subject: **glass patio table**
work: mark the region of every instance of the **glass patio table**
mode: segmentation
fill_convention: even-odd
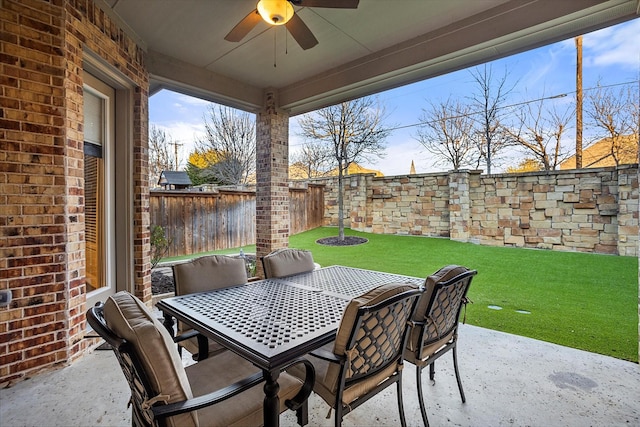
[[[264,425],[268,427],[279,425],[278,376],[283,366],[334,339],[345,307],[352,298],[380,285],[393,282],[408,283],[420,286],[425,279],[341,266],[331,266],[304,273],[277,279],[267,279],[227,288],[163,299],[157,303],[157,308],[164,313],[164,326],[173,334],[174,319],[182,322],[248,360],[261,369],[265,380]]]

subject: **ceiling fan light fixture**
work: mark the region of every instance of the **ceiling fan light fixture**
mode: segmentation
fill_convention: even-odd
[[[271,25],[284,25],[293,17],[294,11],[293,7],[288,0],[259,0],[257,4],[257,9],[264,21]]]

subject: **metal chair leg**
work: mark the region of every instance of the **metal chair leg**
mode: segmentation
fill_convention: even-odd
[[[462,401],[465,404],[466,400],[463,389],[459,372],[457,358],[457,345],[454,345],[452,351],[453,349],[453,360],[455,373]]]
[[[308,401],[309,400],[305,401],[301,407],[296,410],[296,416],[298,425],[302,427],[308,424]]]
[[[425,427],[429,427],[429,424],[426,411],[423,394],[422,380],[422,375],[421,377],[423,367],[416,366],[416,380],[417,384],[418,398],[422,416],[423,422]]]
[[[406,421],[403,404],[402,387],[402,378],[401,376],[397,382],[397,383],[398,405],[400,417],[401,425],[401,427],[406,427]]]

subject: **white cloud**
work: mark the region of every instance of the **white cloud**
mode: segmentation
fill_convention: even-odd
[[[209,101],[194,97],[182,94],[177,94],[176,98],[177,98],[178,101],[183,102],[186,104],[196,106],[202,106],[206,107],[213,104]]]
[[[583,60],[585,66],[601,67],[618,66],[633,70],[637,70],[640,63],[640,19],[636,19],[627,23],[612,27],[610,27],[588,34],[583,37]]]

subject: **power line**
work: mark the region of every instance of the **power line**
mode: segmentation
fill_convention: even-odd
[[[526,101],[519,102],[502,107],[503,109],[512,108],[533,103],[551,99],[563,98],[576,93],[576,91],[568,91],[568,92]],[[583,89],[583,92],[620,86],[629,85],[640,83],[640,78],[633,81],[614,83],[606,85],[599,85],[591,88]],[[421,126],[431,123],[433,121],[422,121],[420,122],[404,125],[383,129],[380,131],[386,131],[390,132],[398,130]],[[446,117],[446,119],[454,119],[476,115],[482,113],[482,111],[476,111],[459,115]],[[172,144],[191,142],[195,142],[197,138],[190,140],[189,139],[175,140]],[[304,145],[304,143],[297,144],[290,144],[290,147],[298,147]]]
[[[545,100],[561,98],[566,97],[571,94],[575,94],[577,91],[569,91],[569,92],[541,98],[525,101],[504,106],[503,109],[511,108],[529,104]],[[607,85],[597,86],[592,88],[584,89],[584,91],[588,91],[612,87],[635,84],[640,82],[640,80],[635,80],[635,81],[616,83]],[[384,129],[387,131],[393,131],[412,127],[416,127],[434,122],[436,121],[423,121],[421,122]],[[454,119],[476,115],[482,113],[482,111],[476,111],[459,115],[446,117],[445,119]]]
[[[533,103],[551,99],[563,98],[576,93],[576,91],[570,91],[568,92],[554,95],[526,101],[519,102],[502,107],[503,109],[512,108]],[[599,85],[595,87],[584,89],[582,91],[588,91],[613,87],[635,84],[640,83],[640,79],[632,81],[623,82],[606,85]],[[382,131],[392,131],[420,126],[435,122],[437,121],[423,121],[420,122],[383,129]],[[483,113],[480,111],[476,111],[458,115],[446,117],[445,119],[453,119],[472,116]],[[302,146],[304,143],[293,144],[289,147],[295,147]]]

